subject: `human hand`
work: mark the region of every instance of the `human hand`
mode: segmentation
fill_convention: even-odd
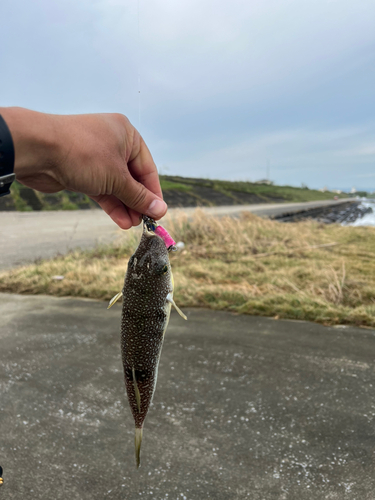
[[[118,114],[66,115],[49,115],[19,108],[0,108],[0,113],[4,118],[12,134],[16,152],[15,171],[17,180],[26,185],[42,192],[54,193],[65,189],[86,194],[99,203],[105,212],[124,230],[140,223],[141,214],[146,214],[155,219],[159,219],[167,212],[167,206],[163,200],[156,166],[148,149],[141,136],[125,116]]]

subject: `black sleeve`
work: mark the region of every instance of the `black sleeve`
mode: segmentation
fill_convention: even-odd
[[[14,162],[15,158],[14,147],[12,137],[9,128],[4,120],[0,114],[0,197],[6,195],[10,193],[9,189],[11,184],[15,180],[14,167]]]

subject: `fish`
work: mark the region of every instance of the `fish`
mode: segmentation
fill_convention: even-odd
[[[173,295],[174,282],[167,245],[172,249],[170,242],[174,242],[162,226],[157,226],[155,221],[145,218],[140,242],[136,250],[129,260],[123,290],[111,299],[108,308],[112,307],[116,301],[123,297],[121,325],[121,349],[126,391],[128,400],[135,424],[135,457],[137,469],[140,465],[140,453],[143,434],[143,427],[156,387],[159,362],[165,334],[168,324],[172,305],[186,321],[187,318],[174,302]]]

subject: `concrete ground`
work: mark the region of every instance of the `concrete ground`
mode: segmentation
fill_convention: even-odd
[[[107,311],[105,303],[89,300],[1,294],[0,299],[1,330],[0,335],[0,463],[5,483],[0,492],[0,498],[38,500],[168,499],[179,500],[211,499],[294,500],[369,500],[375,498],[375,404],[374,399],[375,377],[375,331],[352,328],[330,328],[306,322],[284,321],[201,310],[187,310],[188,322],[173,313],[161,357],[157,390],[145,425],[141,467],[137,472],[134,460],[133,422],[125,395],[119,345],[120,305]]]
[[[8,269],[24,263],[33,262],[38,259],[50,258],[58,254],[64,254],[75,248],[91,248],[101,243],[107,243],[119,236],[121,231],[115,223],[101,210],[81,210],[77,211],[25,212],[0,212],[0,221],[2,236],[0,258],[0,269]],[[266,217],[323,206],[339,204],[346,200],[337,201],[329,200],[301,203],[287,203],[215,207],[203,208],[205,212],[216,215],[235,215],[243,211],[249,211]],[[193,212],[195,208],[183,208],[184,212],[189,214]],[[168,213],[173,217],[179,209],[170,209]]]

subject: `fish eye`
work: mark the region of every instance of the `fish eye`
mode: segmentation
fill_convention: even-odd
[[[167,273],[168,269],[168,265],[166,264],[164,265],[162,265],[155,270],[156,274],[161,275],[163,275]]]

